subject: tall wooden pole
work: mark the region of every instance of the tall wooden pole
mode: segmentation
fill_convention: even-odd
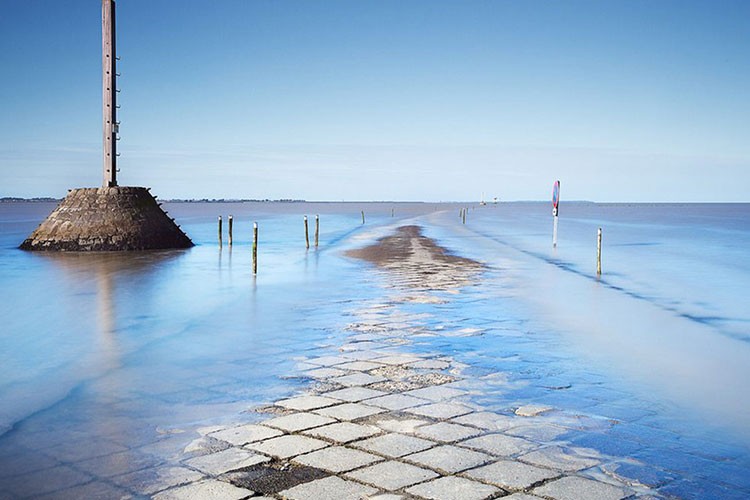
[[[103,94],[103,187],[110,187],[117,186],[116,144],[118,129],[116,118],[116,53],[115,0],[102,0],[102,72]]]

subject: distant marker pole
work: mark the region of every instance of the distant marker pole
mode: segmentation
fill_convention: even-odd
[[[558,220],[559,212],[560,190],[560,181],[556,180],[553,186],[553,194],[552,198],[553,208],[553,248],[557,248],[558,232]]]
[[[304,217],[305,241],[306,243],[306,247],[308,250],[310,246],[309,241],[308,223],[308,219],[306,215]]]
[[[602,229],[598,227],[597,244],[597,275],[602,275],[601,264],[602,239]]]
[[[222,246],[222,217],[220,216],[218,216],[218,240],[219,246]]]
[[[252,255],[253,271],[253,275],[257,275],[257,261],[258,239],[258,226],[257,222],[254,222],[253,227],[253,240]]]
[[[233,216],[229,214],[228,219],[228,242],[229,246],[232,246],[233,238]]]
[[[362,223],[364,226],[365,222],[365,215],[364,211],[361,211]]]
[[[395,210],[396,209],[392,208],[392,212],[391,217],[394,217],[395,215]]]
[[[463,209],[462,220],[462,224],[464,224],[466,223],[466,219],[467,209],[465,208]]]
[[[314,244],[317,249],[319,242],[319,215],[315,215],[315,227]]]

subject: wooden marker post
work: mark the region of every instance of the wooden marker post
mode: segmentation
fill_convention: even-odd
[[[319,242],[319,224],[320,226],[319,219],[319,215],[315,215],[315,225],[314,244],[317,249]]]
[[[229,214],[228,219],[228,242],[229,246],[232,246],[233,238],[233,216]]]
[[[304,217],[305,241],[306,243],[306,247],[308,250],[310,246],[309,241],[308,223],[308,219],[306,215]]]
[[[552,198],[553,208],[553,248],[556,248],[557,244],[558,228],[559,204],[560,198],[560,182],[558,179],[553,185],[553,194]]]
[[[253,240],[252,255],[253,275],[257,275],[257,261],[258,239],[258,226],[257,222],[254,222],[253,227]]]
[[[218,238],[219,246],[222,246],[222,217],[220,216],[218,216]]]
[[[365,216],[364,211],[361,211],[362,221],[363,226],[365,223]]]
[[[395,215],[395,210],[396,209],[392,208],[392,212],[391,216],[394,217]]]
[[[601,262],[602,240],[602,229],[598,227],[597,244],[597,275],[601,275],[602,272],[601,267]]]
[[[465,207],[463,210],[462,220],[462,224],[465,224],[466,222],[466,216],[467,210]]]

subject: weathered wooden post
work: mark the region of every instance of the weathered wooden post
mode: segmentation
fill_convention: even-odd
[[[316,248],[318,247],[319,243],[319,215],[315,215],[315,227],[314,244]]]
[[[219,246],[222,246],[222,216],[218,216],[218,240]]]
[[[602,240],[602,229],[598,227],[597,242],[597,275],[601,275],[602,272],[601,267],[601,262]]]
[[[228,219],[228,242],[229,246],[232,246],[233,238],[233,216],[229,214]]]
[[[118,123],[116,119],[116,95],[117,91],[116,84],[116,45],[115,0],[102,0],[102,62],[103,120],[103,187],[117,187],[117,166],[116,161],[117,151],[116,142],[118,138]]]
[[[363,210],[361,212],[362,222],[363,226],[365,223],[365,214]]]
[[[310,246],[309,242],[308,223],[308,219],[306,215],[304,217],[305,241],[306,243],[306,247],[308,250]]]
[[[395,208],[392,208],[391,218],[392,217],[396,216],[395,215]]]
[[[253,246],[252,251],[253,271],[253,275],[257,275],[257,261],[258,239],[258,226],[257,222],[254,222],[253,227]]]
[[[463,224],[467,223],[466,222],[466,218],[467,210],[465,207],[463,210],[462,221]]]

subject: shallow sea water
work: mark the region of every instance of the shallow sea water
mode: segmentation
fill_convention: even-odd
[[[570,204],[562,206],[558,249],[551,249],[552,219],[549,204],[501,204],[469,209],[466,226],[460,223],[457,205],[405,204],[171,204],[167,208],[198,245],[190,250],[130,254],[52,255],[23,253],[15,248],[54,207],[49,204],[0,204],[0,290],[3,325],[0,335],[0,486],[1,498],[55,497],[73,485],[89,484],[93,495],[104,498],[127,489],[119,478],[140,469],[176,462],[201,427],[257,418],[247,409],[281,399],[308,386],[296,367],[303,358],[333,352],[344,342],[351,310],[387,296],[388,277],[342,255],[344,249],[366,245],[400,225],[415,223],[453,252],[482,261],[488,268],[480,281],[443,304],[403,304],[404,312],[424,314],[422,328],[457,334],[428,336],[403,349],[447,354],[466,364],[467,384],[474,388],[477,402],[502,413],[529,401],[619,422],[616,426],[570,433],[571,443],[648,464],[662,495],[689,498],[742,498],[750,494],[750,405],[743,384],[750,376],[750,311],[747,306],[750,264],[744,256],[750,239],[749,205],[626,205]],[[321,247],[305,250],[302,215],[309,215],[311,240],[316,212],[321,215]],[[254,219],[260,225],[259,276],[252,278],[250,243]],[[595,275],[596,227],[604,229],[603,276]],[[225,246],[217,245],[216,216],[225,215]],[[234,214],[234,246],[226,243],[226,215]],[[460,334],[467,327],[477,334]]]

